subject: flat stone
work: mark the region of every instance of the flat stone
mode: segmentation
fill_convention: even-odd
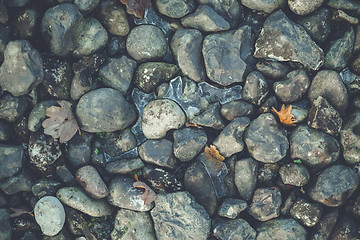
[[[340,133],[340,140],[343,150],[343,156],[345,160],[348,164],[352,164],[359,163],[360,161],[360,112],[356,110],[355,114],[354,112],[345,123]]]
[[[162,167],[173,168],[175,167],[177,161],[173,154],[173,143],[168,140],[164,139],[160,140],[148,140],[141,144],[138,148],[139,155],[142,160],[149,163],[155,164]]]
[[[92,166],[91,165],[87,165],[82,167],[77,170],[76,175],[76,179],[88,194],[92,197],[96,199],[99,199],[104,198],[109,194],[109,190],[96,169]]]
[[[305,166],[304,166],[300,164],[290,163],[282,166],[279,170],[280,177],[283,183],[286,184],[299,187],[303,186],[307,184],[310,178],[310,175],[308,171]]]
[[[222,116],[228,120],[231,121],[238,117],[248,117],[253,113],[254,109],[253,105],[243,100],[235,100],[225,104],[222,104],[221,109],[220,111]]]
[[[324,1],[325,0],[289,0],[288,3],[289,7],[295,14],[300,15],[306,15],[311,13],[321,6]]]
[[[269,94],[269,86],[267,81],[263,75],[260,72],[256,71],[251,71],[253,72],[249,73],[246,79],[243,90],[243,99],[248,102],[255,105],[262,105]]]
[[[213,235],[218,239],[223,240],[231,239],[235,238],[239,240],[255,240],[255,238],[257,234],[256,232],[251,226],[248,222],[240,218],[241,219],[230,220],[224,221],[217,224],[213,231]]]
[[[25,155],[24,154],[24,148],[21,146],[10,145],[6,145],[0,144],[0,180],[10,177],[19,172],[22,167],[22,163],[24,159]]]
[[[200,129],[192,128],[182,128],[184,129],[175,130],[173,134],[174,139],[173,150],[174,156],[180,160],[180,161],[185,162],[191,161],[203,148],[206,144],[207,140],[207,136],[204,130]]]
[[[107,172],[114,174],[126,174],[144,167],[145,165],[141,160],[140,158],[134,158],[130,159],[123,159],[111,162],[106,165],[106,168]]]
[[[291,218],[281,218],[277,219],[274,219],[260,224],[256,229],[258,233],[257,238],[259,240],[276,240],[280,239],[297,240],[306,240],[307,233],[304,227],[303,227],[295,220]]]
[[[241,197],[247,201],[249,201],[252,197],[255,190],[257,180],[258,168],[258,162],[251,158],[245,158],[247,159],[242,159],[238,161],[236,161],[235,166],[235,174],[234,181],[238,191]]]
[[[300,199],[294,203],[290,210],[290,214],[293,218],[297,220],[302,224],[308,227],[312,227],[316,225],[319,221],[321,217],[323,209],[321,205],[319,204],[314,203],[310,203],[302,199]]]
[[[243,211],[248,207],[248,205],[246,201],[240,199],[226,198],[219,208],[218,211],[218,215],[222,217],[225,217],[230,219],[234,219]]]
[[[180,18],[186,15],[191,12],[195,9],[195,4],[193,0],[186,1],[180,0],[173,0],[169,1],[161,0],[156,0],[155,3],[158,10],[161,14],[163,14],[168,17],[173,18]]]
[[[199,115],[195,117],[192,119],[192,123],[196,124],[200,126],[209,127],[218,130],[220,130],[224,128],[226,123],[225,122],[221,117],[220,110],[220,104],[218,103],[212,103],[208,108],[208,109],[203,112]]]
[[[263,222],[271,219],[276,218],[280,215],[280,207],[282,203],[282,199],[280,190],[276,187],[272,187],[270,188],[259,188],[255,190],[252,200],[251,204],[249,206],[248,210],[249,214],[253,216],[256,219]]]

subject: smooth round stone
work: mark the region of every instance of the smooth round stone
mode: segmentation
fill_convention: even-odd
[[[89,165],[88,165],[78,169],[76,173],[76,178],[77,180],[88,194],[92,197],[96,199],[100,199],[105,197],[109,194],[109,190],[97,171],[93,166]]]
[[[193,0],[185,0],[187,1],[181,0],[169,0],[171,1],[165,0],[157,0],[155,1],[157,9],[160,13],[172,18],[180,18],[186,15],[196,8]]]
[[[253,10],[262,11],[266,13],[270,13],[281,6],[287,1],[285,0],[274,0],[268,1],[270,0],[241,0],[241,3],[248,8],[252,9]]]
[[[65,222],[65,211],[63,206],[59,200],[55,197],[51,196],[45,196],[39,200],[36,204],[34,208],[34,213],[36,222],[40,225],[41,230],[44,235],[50,236],[54,236],[59,233],[62,229]]]
[[[186,118],[184,113],[177,103],[171,100],[167,99],[158,99],[153,101],[152,101],[146,105],[143,111],[142,120],[142,129],[145,136],[149,139],[158,139],[163,138],[166,134],[168,130],[173,129],[178,129],[182,127],[185,123]]]
[[[291,10],[298,15],[306,15],[312,12],[322,5],[321,4],[325,1],[323,0],[288,0],[288,5]]]
[[[287,184],[300,187],[301,186],[303,186],[309,182],[310,176],[308,171],[305,166],[298,164],[291,163],[289,164],[283,165],[279,170],[280,177],[284,184]]]
[[[89,12],[96,8],[98,5],[100,1],[101,0],[74,0],[74,5],[76,5],[82,13],[83,12]]]
[[[341,143],[341,144],[343,148],[343,155],[345,160],[348,164],[352,164],[359,163],[360,161],[360,112],[358,111],[354,113],[353,113],[345,123],[340,133]]]
[[[129,24],[127,19],[127,15],[125,11],[122,7],[122,4],[118,1],[108,0],[104,0],[106,1],[101,1],[99,8],[99,16],[100,18],[102,23],[109,33],[113,35],[120,36],[126,36],[129,32],[130,29]]]

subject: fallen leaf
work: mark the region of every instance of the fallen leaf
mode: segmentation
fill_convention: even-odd
[[[273,106],[272,111],[278,115],[280,122],[284,124],[284,125],[291,126],[296,126],[297,121],[295,120],[295,116],[291,114],[292,110],[292,105],[291,105],[287,108],[286,109],[284,104],[283,104],[280,110],[281,111],[277,111]]]
[[[222,156],[217,149],[215,145],[210,145],[210,147],[205,146],[204,153],[207,158],[209,158],[214,159],[220,162],[224,161],[225,159],[226,158]]]
[[[141,188],[145,190],[143,194],[142,193],[141,198],[144,202],[144,204],[148,204],[154,201],[155,201],[156,197],[157,197],[155,192],[145,183],[141,181],[137,181],[133,183],[133,187],[137,188]]]
[[[74,136],[79,129],[79,127],[71,109],[71,103],[61,100],[57,102],[61,107],[54,106],[50,107],[46,110],[46,114],[49,118],[43,121],[42,125],[44,128],[44,134],[50,135],[54,138],[59,138],[61,144],[62,143],[68,141]]]
[[[151,0],[120,0],[120,2],[125,5],[126,5],[126,10],[128,14],[131,14],[138,18],[144,19],[145,10],[149,8],[151,5]]]

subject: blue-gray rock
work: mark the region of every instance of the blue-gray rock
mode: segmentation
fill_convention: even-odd
[[[41,128],[41,125],[43,121],[46,117],[46,109],[52,106],[57,106],[57,102],[54,100],[45,100],[35,105],[31,111],[29,115],[28,122],[28,128],[31,132],[35,132]]]
[[[323,51],[310,37],[302,27],[293,22],[284,14],[282,10],[278,10],[270,15],[266,20],[259,36],[256,41],[254,57],[259,58],[269,58],[281,61],[288,61],[301,63],[306,68],[313,70],[317,70],[324,64],[324,55]]]
[[[308,202],[302,199],[298,199],[292,206],[290,210],[290,214],[294,219],[299,221],[303,225],[308,227],[312,227],[316,225],[319,221],[321,217],[323,210],[322,206],[319,204]]]
[[[172,168],[174,168],[176,164],[176,159],[173,154],[173,143],[168,140],[164,139],[160,140],[148,140],[146,141],[138,147],[138,150],[140,158],[144,161],[150,163],[163,167]]]
[[[21,192],[31,192],[31,189],[34,182],[34,177],[32,173],[27,169],[23,169],[18,173],[9,178],[8,178],[0,183],[0,188],[4,193],[8,195],[12,195]]]
[[[99,19],[100,17],[102,23],[110,34],[118,36],[125,36],[128,34],[130,29],[129,24],[127,19],[127,15],[121,3],[117,1],[109,0],[104,0],[106,1],[101,1],[99,8]]]
[[[311,240],[322,239],[329,239],[330,236],[339,217],[339,209],[335,208],[333,208],[329,210],[331,211],[324,212],[318,224],[312,228],[311,235],[307,238]]]
[[[224,128],[226,123],[225,122],[222,118],[220,112],[220,103],[217,102],[212,104],[203,112],[200,115],[196,116],[192,119],[192,123],[196,124],[200,126],[208,127],[212,128],[216,130],[220,130]]]
[[[248,207],[248,205],[246,201],[239,199],[230,198],[226,198],[219,208],[218,211],[218,215],[222,217],[225,217],[230,219],[234,219],[243,211]]]
[[[276,240],[280,239],[295,240],[306,240],[307,233],[305,229],[298,222],[291,218],[280,218],[278,219],[274,219],[260,224],[256,229],[258,233],[257,238],[259,240]]]
[[[90,132],[110,132],[120,130],[126,128],[135,121],[136,115],[134,107],[129,103],[119,91],[109,88],[102,88],[88,92],[83,95],[80,99],[76,107],[76,114],[78,118],[80,127],[82,130]],[[108,104],[110,101],[112,104]]]
[[[61,184],[61,183],[50,179],[44,178],[42,179],[40,179],[35,182],[32,187],[32,192],[35,196],[39,198],[43,197],[47,195],[55,195],[58,189],[60,188]]]
[[[220,111],[222,116],[228,120],[231,121],[238,117],[248,117],[253,113],[254,109],[253,105],[243,100],[235,100],[222,105]]]
[[[5,0],[5,4],[9,7],[23,7],[29,3],[31,1],[29,0]]]
[[[134,135],[129,129],[125,129],[125,130],[118,132],[107,133],[102,135],[95,143],[94,147],[102,150],[103,152],[111,157],[115,157],[136,147],[137,146],[137,142]]]
[[[187,192],[175,192],[177,193],[159,194],[155,202],[155,208],[150,213],[154,223],[155,232],[158,239],[189,239],[206,240],[209,233],[211,224],[209,215],[206,212],[203,207],[196,203],[195,199]]]
[[[1,24],[0,27],[0,62],[2,63],[4,59],[4,52],[6,48],[6,46],[10,40],[10,34],[11,30],[10,26],[3,24]],[[2,5],[0,3],[0,23],[4,15],[1,14],[1,9]]]
[[[0,239],[9,240],[12,238],[12,232],[10,218],[9,210],[5,209],[0,209]]]
[[[359,130],[360,122],[360,112],[356,111],[355,113],[351,114],[349,118],[345,123],[340,133],[340,139],[343,151],[343,156],[345,160],[348,164],[354,164],[360,162],[360,134],[358,128]]]
[[[74,0],[74,5],[77,6],[80,11],[86,13],[91,11],[95,9],[98,5],[100,1],[101,0]]]
[[[6,145],[0,144],[0,180],[10,177],[19,172],[22,167],[23,162],[24,160],[24,149],[22,146]]]
[[[10,129],[13,127],[11,127],[9,122],[2,120],[0,120],[0,142],[4,142],[10,139],[12,134],[12,130]]]
[[[195,4],[193,0],[186,0],[188,1],[182,0],[172,0],[168,1],[164,0],[156,0],[155,3],[158,10],[161,14],[163,14],[168,17],[173,18],[180,18],[186,15],[191,12],[195,9]]]
[[[251,10],[261,11],[268,14],[279,8],[284,6],[287,1],[285,0],[276,0],[272,1],[262,0],[241,0],[241,3],[248,8],[253,9]]]
[[[85,69],[82,69],[82,70],[76,73],[75,74],[71,84],[70,95],[72,100],[78,100],[82,95],[91,90],[91,87],[93,82],[92,77],[89,70]]]
[[[56,174],[59,178],[64,183],[68,186],[73,186],[75,184],[76,180],[72,173],[67,166],[63,165],[58,165],[60,166],[56,166]]]
[[[263,222],[271,219],[276,218],[280,215],[280,207],[282,203],[282,198],[280,190],[276,187],[271,187],[269,188],[259,188],[255,190],[252,200],[251,204],[249,206],[248,210],[249,214],[255,218],[256,219]]]
[[[324,0],[289,0],[288,3],[289,7],[295,14],[300,15],[306,15],[311,13],[321,6],[323,4]]]
[[[82,135],[76,134],[68,143],[67,150],[66,152],[67,160],[73,167],[78,168],[87,164],[90,162],[91,154],[92,154],[91,143],[93,138],[93,134],[90,134],[86,132],[85,132],[81,134]]]
[[[305,166],[301,164],[290,163],[282,166],[279,170],[279,174],[281,179],[284,184],[301,187],[307,184],[310,178],[310,174]]]
[[[217,239],[224,240],[232,239],[243,240],[255,240],[257,233],[251,226],[248,222],[240,218],[241,219],[222,221],[214,226],[213,234]]]
[[[107,164],[106,167],[107,172],[114,174],[125,174],[130,173],[139,169],[143,168],[145,165],[141,160],[140,158],[134,158],[130,159],[123,159],[114,161]]]
[[[258,170],[258,162],[251,158],[246,158],[235,162],[235,166],[234,173],[235,171],[234,180],[235,184],[239,193],[241,197],[247,201],[249,201],[252,197],[255,190],[257,180]]]
[[[274,79],[278,79],[283,78],[286,74],[290,72],[291,69],[290,68],[287,64],[282,62],[269,59],[265,59],[267,60],[264,60],[257,62],[255,68],[266,77]]]
[[[27,94],[42,81],[44,77],[43,62],[41,57],[38,51],[32,47],[28,41],[24,40],[16,40],[8,43],[4,52],[4,61],[0,68],[0,85],[2,89],[8,91],[16,97]]]
[[[174,140],[173,148],[173,152],[176,158],[183,162],[187,162],[192,160],[203,148],[206,144],[207,140],[207,136],[204,130],[193,128],[182,128],[184,129],[175,130],[173,134]]]
[[[268,82],[265,78],[260,72],[256,71],[251,71],[253,72],[249,73],[246,79],[243,90],[243,99],[248,102],[255,105],[259,105],[263,104],[269,94],[269,86]]]

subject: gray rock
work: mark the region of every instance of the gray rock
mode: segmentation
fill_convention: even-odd
[[[206,144],[207,140],[207,136],[204,130],[193,128],[182,128],[184,129],[175,130],[173,133],[174,142],[173,146],[173,150],[174,156],[180,160],[180,161],[185,162],[191,161],[204,147]]]
[[[135,121],[136,115],[134,107],[130,105],[119,91],[109,88],[103,88],[91,91],[83,95],[80,99],[76,107],[76,113],[80,127],[82,130],[90,132],[110,132],[120,130],[126,128]],[[112,104],[108,104],[110,101]]]
[[[327,38],[330,33],[331,25],[330,27],[331,21],[331,15],[329,9],[325,8],[320,8],[320,9],[311,14],[310,15],[300,19],[297,21],[307,32],[309,34],[311,38],[318,42],[322,42]]]
[[[114,240],[156,240],[156,239],[153,227],[153,223],[151,219],[150,214],[146,212],[137,212],[129,210],[124,209],[120,209],[117,213],[115,219],[114,229],[111,233],[111,239]]]
[[[229,219],[234,219],[243,211],[248,207],[246,201],[240,199],[226,198],[219,208],[218,211],[218,215],[222,217],[231,218]]]
[[[31,1],[29,0],[5,0],[6,5],[9,7],[22,7],[26,5]]]
[[[8,21],[8,12],[7,8],[3,2],[3,0],[0,5],[0,23],[2,24],[6,24]]]
[[[146,141],[138,147],[138,150],[140,158],[144,161],[150,163],[163,167],[172,168],[174,168],[176,164],[176,159],[173,154],[173,143],[168,140],[164,139],[160,140],[148,140]]]
[[[28,149],[30,159],[29,163],[37,170],[43,173],[47,173],[51,172],[54,168],[54,164],[62,155],[59,142],[51,137],[42,133],[38,131],[38,132],[30,134]]]
[[[188,192],[176,192],[178,193],[164,194],[159,194],[155,202],[155,208],[150,212],[154,223],[155,231],[157,239],[191,239],[206,240],[210,230],[210,218],[202,206],[196,203],[194,198]]]
[[[143,191],[133,187],[134,179],[122,176],[117,176],[111,180],[109,186],[110,194],[107,199],[110,204],[122,208],[137,211],[147,211],[151,210],[154,206],[154,202],[144,204],[144,200],[141,199],[141,195],[143,194]]]
[[[158,10],[161,14],[163,14],[168,17],[173,18],[180,18],[186,15],[191,12],[195,9],[195,5],[193,0],[187,0],[189,1],[181,0],[173,0],[169,1],[163,0],[156,0],[155,3]]]
[[[269,60],[263,60],[256,63],[256,69],[266,77],[274,79],[279,79],[284,77],[290,70],[289,66],[284,63],[281,62],[268,59]]]
[[[359,185],[359,179],[355,171],[347,166],[341,165],[334,165],[329,167],[322,171],[315,181],[314,185],[309,189],[308,194],[314,201],[321,203],[326,206],[336,207],[342,205],[353,193],[357,189]]]
[[[16,13],[13,17],[14,17],[12,21],[11,25],[15,27],[17,30],[21,39],[28,39],[33,37],[36,33],[36,29],[38,26],[39,19],[40,15],[38,9],[33,8],[27,9],[26,8],[16,12],[18,13]]]
[[[258,232],[257,239],[260,240],[275,240],[279,239],[296,240],[306,240],[307,233],[305,229],[298,223],[293,219],[292,218],[286,219],[288,218],[283,218],[279,219],[274,219],[260,224],[260,226],[256,228],[257,232]]]
[[[331,233],[338,219],[339,215],[339,211],[336,207],[334,210],[334,208],[329,211],[324,213],[321,218],[318,224],[312,228],[312,232],[308,239],[313,240],[322,240],[329,239]]]
[[[292,159],[300,159],[305,165],[310,167],[310,170],[316,170],[324,167],[338,160],[340,153],[340,145],[336,139],[329,135],[318,130],[313,129],[306,125],[300,125],[290,134],[290,150]]]
[[[321,96],[319,96],[313,103],[309,112],[307,124],[312,127],[312,128],[321,130],[329,134],[336,136],[338,135],[342,126],[342,120],[338,111],[335,110],[329,103],[326,99]]]
[[[329,237],[329,239],[356,239],[360,238],[360,234],[358,230],[358,221],[346,215],[344,215],[337,220],[337,223],[334,228]]]
[[[202,52],[204,59],[207,75],[210,80],[223,86],[227,86],[233,83],[239,82],[243,82],[243,75],[249,71],[250,66],[248,66],[252,61],[253,43],[254,39],[251,32],[251,28],[246,25],[236,30],[213,34],[206,36],[203,43]]]
[[[236,161],[235,166],[235,174],[234,181],[238,191],[241,197],[247,201],[249,201],[252,197],[255,190],[257,180],[258,168],[258,162],[254,160],[251,158],[245,158],[247,159],[242,159],[238,161]]]
[[[5,239],[3,240],[11,239],[12,237],[12,230],[11,226],[9,210],[5,209],[0,209],[0,223],[1,221],[0,230],[0,239]]]
[[[85,0],[74,0],[74,4],[81,12],[85,12],[86,13],[91,11],[95,9],[98,5],[100,1],[101,0],[89,0],[91,1]]]
[[[242,240],[255,240],[255,238],[257,234],[256,232],[251,226],[248,222],[240,218],[240,219],[224,221],[217,224],[213,231],[213,235],[218,239],[223,240],[233,239]]]
[[[107,63],[102,66],[99,71],[99,76],[101,80],[105,85],[105,86],[113,88],[120,91],[121,93],[125,95],[129,87],[133,77],[137,63],[132,59],[125,56],[120,57],[122,58],[110,58]]]
[[[255,190],[252,200],[251,204],[249,206],[248,211],[251,216],[252,216],[256,219],[263,222],[271,219],[276,218],[280,215],[280,207],[282,203],[282,199],[280,190],[276,187],[272,187],[270,188],[259,188]]]
[[[59,200],[55,197],[51,196],[45,196],[39,200],[36,204],[34,208],[34,214],[36,222],[40,225],[41,230],[44,235],[50,236],[54,236],[58,234],[62,229],[64,225],[65,221],[65,211],[63,206]]]
[[[300,164],[290,163],[282,166],[279,170],[280,177],[283,183],[286,184],[299,187],[303,186],[307,184],[310,178],[310,175],[308,171],[305,166],[304,166]]]
[[[183,186],[182,184],[176,177],[172,172],[165,170],[161,168],[150,166],[152,165],[146,165],[142,170],[143,176],[146,181],[149,182],[150,186],[155,192],[164,193],[183,191]]]
[[[41,24],[41,31],[45,40],[51,51],[55,55],[63,57],[67,55],[77,47],[74,39],[76,31],[78,31],[84,21],[84,19],[77,7],[75,5],[68,3],[63,3],[48,9],[45,13],[42,19]]]
[[[245,130],[244,137],[245,142],[248,150],[251,156],[258,161],[266,163],[274,163],[280,160],[285,157],[289,144],[288,140],[286,136],[286,130],[281,127],[277,122],[274,116],[269,113],[261,114],[261,115],[250,123],[249,127]]]
[[[239,117],[248,117],[253,113],[254,109],[253,105],[248,103],[243,100],[236,100],[222,105],[220,111],[222,116],[228,120],[231,121]]]
[[[22,167],[24,158],[25,157],[24,153],[24,149],[22,146],[6,145],[0,144],[0,180],[10,177],[19,172]]]
[[[99,199],[104,198],[109,194],[109,190],[96,169],[96,168],[90,165],[86,165],[78,169],[76,173],[76,179],[84,189],[92,198]]]
[[[127,19],[127,15],[124,9],[120,3],[120,2],[113,0],[104,0],[106,1],[101,1],[99,8],[99,19],[100,17],[102,23],[110,34],[118,36],[125,36],[128,34],[130,29],[129,24]]]
[[[90,197],[79,187],[63,187],[57,191],[56,196],[62,203],[93,217],[101,217],[109,215],[111,212],[111,206],[103,199],[94,199]]]
[[[92,152],[91,147],[91,143],[93,138],[93,134],[90,134],[86,132],[85,132],[80,135],[78,134],[73,137],[68,143],[66,155],[67,156],[67,160],[73,167],[78,168],[87,164],[91,161],[90,160]]]
[[[184,17],[181,20],[182,25],[187,28],[193,28],[197,29],[201,31],[210,32],[215,32],[227,30],[231,29],[229,24],[223,17],[218,14],[210,7],[206,5],[199,5],[195,12]]]
[[[70,171],[68,167],[64,165],[60,165],[56,167],[56,174],[62,181],[64,183],[69,186],[73,186],[74,185],[76,180],[72,173]]]
[[[287,74],[285,79],[281,81],[276,82],[273,84],[273,88],[276,95],[282,102],[287,103],[299,101],[306,93],[311,83],[309,78],[305,70],[301,69],[297,69]]]
[[[335,109],[341,113],[344,112],[348,105],[348,95],[347,90],[338,73],[332,70],[322,70],[317,73],[313,79],[308,91],[308,98],[311,104],[320,96],[324,97]]]
[[[337,9],[348,10],[353,11],[358,14],[360,13],[360,5],[357,1],[349,0],[329,0],[327,3],[327,5],[335,9]]]
[[[41,198],[47,195],[55,195],[58,189],[60,188],[61,184],[61,183],[50,179],[44,178],[37,180],[32,186],[32,192],[36,197]]]
[[[0,26],[0,62],[2,63],[4,59],[4,52],[7,45],[10,40],[10,34],[11,30],[10,26],[2,24]],[[0,6],[0,23],[1,21],[1,20],[4,15],[1,14],[2,13],[1,8],[1,4]]]
[[[38,51],[32,47],[28,41],[24,40],[17,40],[15,41],[10,41],[6,46],[4,53],[4,61],[0,68],[0,85],[2,89],[8,91],[16,97],[27,94],[42,81],[44,77],[43,62],[41,57]]]
[[[360,125],[360,111],[355,111],[357,112],[353,113],[345,123],[340,133],[340,139],[343,150],[343,156],[345,160],[348,164],[354,164],[360,162],[360,131],[359,133]]]
[[[323,208],[320,204],[310,203],[302,199],[300,199],[294,203],[290,210],[290,214],[294,219],[299,221],[302,224],[308,227],[312,227],[316,225],[319,221],[321,217]]]
[[[23,169],[18,173],[9,178],[8,178],[0,183],[0,188],[4,193],[8,195],[12,195],[21,192],[31,192],[31,189],[34,182],[34,177],[31,172],[27,169]]]
[[[192,119],[192,123],[202,126],[212,128],[216,130],[220,130],[224,128],[226,123],[225,122],[222,118],[220,112],[220,104],[218,103],[214,103],[210,105],[209,106],[206,111],[197,116]]]
[[[99,138],[95,143],[95,147],[102,150],[105,153],[111,157],[115,157],[120,155],[125,152],[129,151],[137,146],[137,142],[134,135],[129,129],[125,129],[125,130],[117,132],[108,133]]]
[[[246,128],[250,123],[250,119],[246,117],[239,117],[241,118],[236,118],[227,125],[221,132],[213,142],[214,145],[216,146],[220,153],[222,155],[225,157],[229,157],[234,154],[237,153],[241,152],[244,148],[243,135],[243,133]]]
[[[141,160],[140,158],[133,158],[131,159],[123,159],[111,162],[106,165],[106,168],[107,172],[114,174],[125,174],[130,173],[144,167],[145,165]]]
[[[197,82],[201,82],[205,80],[205,68],[201,54],[201,49],[203,37],[200,31],[195,29],[178,29],[175,33],[171,40],[170,45],[172,51],[174,55],[179,67],[184,75]]]
[[[353,47],[354,49],[355,37],[355,32],[353,28],[354,27],[350,27],[348,31],[346,31],[342,37],[333,41],[330,43],[330,47],[325,56],[325,60],[324,67],[327,69],[332,69],[336,71],[341,71],[346,66],[352,55]]]
[[[93,82],[92,77],[89,70],[85,69],[80,70],[82,71],[77,72],[72,80],[70,91],[70,95],[72,100],[78,100],[82,95],[91,90],[92,82]]]
[[[288,0],[288,3],[289,7],[295,14],[300,15],[306,15],[311,13],[321,6],[323,4],[324,0],[314,0],[316,1],[310,0]]]
[[[269,58],[281,61],[299,62],[306,68],[313,70],[318,70],[323,65],[324,59],[323,51],[310,37],[301,26],[298,25],[293,22],[280,10],[278,10],[270,15],[266,20],[264,24],[258,39],[256,40],[254,57],[259,58]]]
[[[253,10],[261,11],[267,13],[271,13],[275,10],[285,5],[286,0],[276,0],[272,1],[262,0],[241,0],[241,3],[245,6]]]
[[[31,111],[29,115],[28,122],[28,129],[33,132],[35,132],[40,129],[41,125],[43,121],[46,117],[46,109],[47,109],[52,106],[57,106],[57,104],[55,100],[45,100],[35,105],[33,109]]]
[[[166,53],[167,49],[167,42],[164,34],[161,29],[153,25],[141,25],[136,27],[131,30],[127,37],[126,44],[126,49],[129,55],[133,58],[138,61],[148,61],[153,60],[164,57]]]
[[[184,113],[177,103],[171,100],[167,99],[158,99],[153,101],[146,105],[143,111],[142,118],[142,130],[145,136],[149,139],[158,139],[163,138],[166,134],[168,130],[173,129],[178,129],[182,127],[185,123],[185,118],[186,118]]]
[[[268,83],[264,76],[259,72],[257,71],[252,71],[246,78],[246,79],[243,90],[243,96],[244,100],[251,103],[255,105],[259,105],[263,104],[265,100],[269,93],[269,88]]]
[[[98,20],[89,16],[84,22],[81,27],[81,31],[76,32],[74,36],[75,44],[76,47],[73,51],[73,55],[78,58],[91,54],[100,50],[105,47],[108,41],[108,33]]]
[[[12,132],[11,134],[11,130],[10,123],[6,121],[2,120],[0,120],[0,141],[4,142],[10,139]]]

